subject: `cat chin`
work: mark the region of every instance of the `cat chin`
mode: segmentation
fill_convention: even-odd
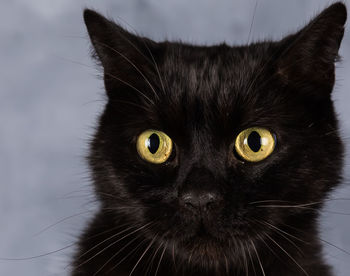
[[[166,244],[175,244],[181,254],[186,258],[211,259],[224,259],[226,254],[232,256],[236,256],[241,255],[242,251],[250,247],[251,241],[255,241],[258,237],[251,236],[246,232],[240,232],[235,235],[229,234],[230,233],[215,236],[204,231],[200,233],[198,232],[191,235],[187,235],[183,237],[175,236],[171,238],[167,238]]]
[[[179,259],[186,264],[195,268],[200,268],[200,269],[216,271],[224,268],[227,266],[233,266],[238,268],[242,264],[242,260],[246,258],[249,254],[248,252],[250,245],[250,240],[242,241],[219,241],[215,239],[207,237],[200,237],[187,242],[186,244],[178,245],[175,250],[175,253]],[[169,248],[170,252],[174,249]]]

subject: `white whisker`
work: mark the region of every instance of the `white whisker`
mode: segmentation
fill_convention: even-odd
[[[261,261],[257,250],[255,246],[253,241],[251,239],[250,241],[256,254],[259,264],[260,267],[262,272],[263,276],[266,276],[265,273],[263,266]]]

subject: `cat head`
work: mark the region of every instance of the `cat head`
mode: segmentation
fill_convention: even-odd
[[[90,160],[97,195],[105,209],[115,213],[116,220],[122,217],[135,225],[148,225],[142,233],[149,238],[158,237],[159,242],[175,248],[179,258],[191,259],[194,266],[216,266],[224,256],[231,256],[232,263],[241,258],[242,250],[252,250],[251,240],[262,242],[277,231],[272,228],[290,224],[305,229],[315,220],[318,209],[330,190],[337,185],[340,179],[343,152],[331,96],[335,78],[334,72],[346,19],[346,7],[338,2],[325,10],[299,31],[279,41],[268,41],[233,47],[223,44],[212,46],[196,46],[175,42],[156,42],[129,32],[113,22],[90,10],[85,10],[84,17],[94,49],[94,55],[104,70],[104,80],[108,101],[91,147]],[[310,203],[313,208],[279,208],[272,205],[302,206]]]

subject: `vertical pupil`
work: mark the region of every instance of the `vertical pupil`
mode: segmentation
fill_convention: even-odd
[[[258,152],[260,150],[261,146],[261,137],[258,132],[254,131],[253,132],[252,131],[248,137],[248,145],[253,152]]]
[[[156,153],[158,149],[160,144],[160,140],[158,135],[154,133],[148,138],[147,145],[147,146],[149,150],[152,154]]]

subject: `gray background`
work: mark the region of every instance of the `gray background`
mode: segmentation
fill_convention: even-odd
[[[247,41],[255,4],[255,0],[212,1],[208,0],[127,0],[101,1],[63,0],[1,0],[0,7],[0,258],[18,258],[35,256],[57,250],[71,244],[96,207],[89,187],[88,174],[83,158],[86,153],[87,141],[91,136],[96,119],[104,104],[103,87],[99,74],[89,56],[89,44],[82,19],[82,8],[92,7],[111,17],[124,20],[136,30],[156,40],[167,38],[208,44],[224,41],[231,43],[243,43]],[[252,34],[253,40],[269,37],[277,39],[301,26],[332,1],[309,0],[303,1],[260,0],[258,4]],[[0,260],[0,275],[64,275],[68,273],[67,262],[72,251],[70,247],[59,252],[42,257],[20,261]],[[350,200],[332,200],[327,205],[321,221],[322,238],[350,252],[350,216],[333,212],[350,213]],[[350,37],[348,28],[341,50],[344,61],[337,65],[337,83],[333,94],[340,119],[345,140],[349,145],[350,129],[350,90]],[[325,255],[331,264],[335,266],[336,275],[349,276],[350,266],[350,256],[325,243]],[[344,180],[344,185],[333,194],[331,198],[350,198],[350,189]],[[345,172],[350,163],[348,154]],[[48,230],[44,228],[58,222]]]

